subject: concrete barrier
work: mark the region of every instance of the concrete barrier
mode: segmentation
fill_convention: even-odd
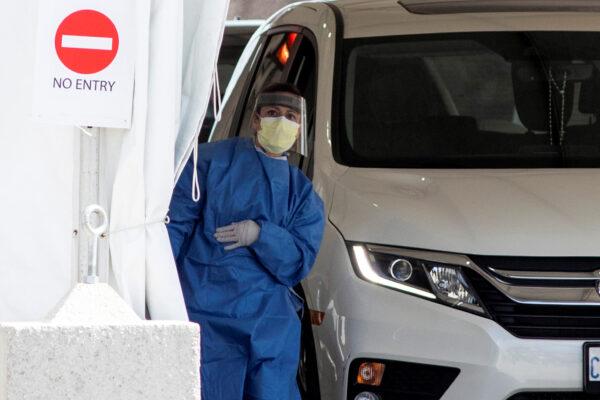
[[[170,400],[200,400],[199,353],[199,326],[192,323],[168,321],[141,321],[108,285],[102,284],[87,285],[82,284],[76,286],[49,317],[47,322],[0,323],[0,400]]]

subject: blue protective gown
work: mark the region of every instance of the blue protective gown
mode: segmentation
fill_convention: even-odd
[[[201,325],[202,389],[203,398],[209,400],[260,399],[299,399],[296,375],[299,360],[300,322],[296,312],[300,304],[290,288],[299,283],[309,272],[314,262],[321,242],[324,224],[323,203],[313,189],[310,181],[296,168],[284,160],[271,158],[256,150],[253,140],[237,138],[200,146],[197,168],[201,187],[201,200],[196,203],[191,199],[193,164],[188,162],[173,194],[168,229],[190,320]],[[255,220],[261,227],[259,239],[252,245],[227,252],[213,236],[216,228],[247,219]]]

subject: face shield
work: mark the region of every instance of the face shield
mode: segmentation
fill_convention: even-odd
[[[303,97],[287,92],[275,92],[273,93],[265,93],[258,96],[255,106],[255,112],[260,115],[259,111],[262,107],[269,106],[281,106],[286,107],[298,113],[299,117],[297,122],[299,125],[299,134],[297,139],[293,145],[288,151],[297,153],[305,157],[307,153],[307,136],[306,127],[307,123],[306,106],[306,102]]]

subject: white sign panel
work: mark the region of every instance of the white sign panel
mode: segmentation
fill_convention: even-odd
[[[39,12],[33,112],[34,118],[41,121],[72,125],[117,128],[129,128],[131,123],[134,75],[134,0],[41,0],[39,4]]]

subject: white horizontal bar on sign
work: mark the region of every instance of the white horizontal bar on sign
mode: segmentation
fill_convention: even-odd
[[[61,44],[63,48],[75,48],[95,50],[112,50],[113,44],[113,39],[109,37],[80,36],[74,35],[63,35],[62,37]]]

